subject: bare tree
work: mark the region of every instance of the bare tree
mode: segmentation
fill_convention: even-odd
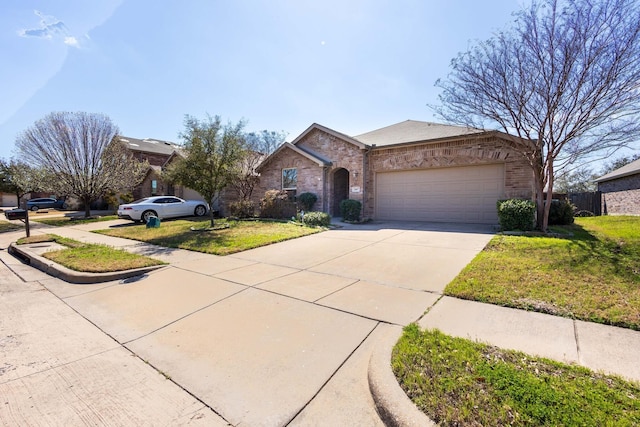
[[[513,148],[523,155],[531,165],[535,179],[538,227],[546,231],[554,181],[554,173],[581,158],[599,153],[606,156],[637,139],[640,134],[640,15],[637,0],[534,0],[530,7],[517,13],[514,26],[462,54],[452,61],[452,71],[447,79],[436,83],[443,91],[440,97],[442,105],[435,110],[446,120],[481,128],[497,126],[506,132],[517,135],[521,139],[513,142]]]
[[[23,132],[17,139],[16,144],[22,160],[43,169],[51,177],[45,188],[61,195],[74,195],[80,199],[85,207],[85,217],[90,216],[90,204],[110,191],[128,190],[141,182],[148,169],[148,164],[134,159],[131,153],[118,139],[119,130],[106,115],[81,112],[55,112],[48,115]]]
[[[43,170],[34,168],[24,162],[13,159],[8,160],[0,160],[0,191],[16,194],[18,207],[20,207],[22,198],[27,194],[44,188],[44,184],[47,180],[45,178],[45,173]]]
[[[185,118],[185,130],[181,135],[184,142],[183,148],[184,156],[169,166],[165,174],[167,179],[193,189],[201,194],[209,203],[212,208],[216,199],[221,191],[237,178],[241,169],[241,163],[246,155],[245,140],[243,130],[245,124],[242,120],[236,124],[229,123],[222,125],[220,116],[210,117],[202,121],[188,115]],[[211,227],[214,227],[214,216],[213,209],[210,209],[210,217]]]
[[[640,159],[640,152],[632,155],[627,156],[623,156],[609,161],[604,164],[600,173],[600,177],[601,176],[605,175],[630,163],[639,159]]]
[[[286,137],[286,133],[264,130],[256,133],[252,132],[245,135],[245,139],[246,149],[244,158],[240,163],[240,170],[238,175],[230,184],[236,191],[242,201],[250,200],[254,189],[259,182],[259,176],[256,171],[257,166],[280,145],[283,143]]]

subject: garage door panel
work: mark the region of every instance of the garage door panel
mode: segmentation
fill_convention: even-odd
[[[392,220],[408,220],[479,223],[497,223],[496,201],[504,196],[504,166],[500,164],[488,165],[378,173],[376,177],[376,218]]]

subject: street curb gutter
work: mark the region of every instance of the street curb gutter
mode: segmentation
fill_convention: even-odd
[[[52,261],[40,256],[29,250],[28,245],[16,245],[12,242],[8,248],[8,253],[28,262],[32,267],[36,268],[53,277],[55,277],[70,283],[81,284],[93,284],[124,279],[142,275],[167,266],[165,265],[160,265],[120,271],[103,273],[99,273],[81,272],[69,269]]]
[[[416,407],[399,385],[391,367],[391,358],[393,347],[402,334],[402,328],[395,328],[378,342],[374,349],[369,362],[368,375],[369,387],[379,415],[385,425],[394,427],[415,426],[437,426],[434,422]]]

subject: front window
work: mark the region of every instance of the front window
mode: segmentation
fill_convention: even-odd
[[[151,195],[156,195],[157,193],[157,180],[152,180],[151,183]]]
[[[282,170],[282,190],[297,190],[297,168],[288,168]]]

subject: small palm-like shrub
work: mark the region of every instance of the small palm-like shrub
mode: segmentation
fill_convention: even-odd
[[[307,192],[301,194],[297,197],[298,203],[300,209],[306,212],[312,211],[314,204],[317,202],[318,198],[316,194]]]
[[[362,206],[361,202],[356,200],[348,199],[344,199],[340,204],[340,210],[343,220],[350,221],[358,221],[360,218],[360,214]]]

